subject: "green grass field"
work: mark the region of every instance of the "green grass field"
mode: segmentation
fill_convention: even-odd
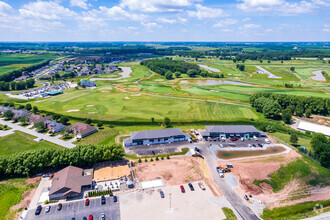
[[[50,148],[63,149],[63,147],[54,144],[46,141],[38,142],[34,141],[35,137],[25,133],[19,131],[15,131],[15,133],[10,135],[5,136],[0,138],[0,156],[6,156],[19,152],[31,150],[44,149]]]
[[[224,220],[236,220],[237,218],[232,210],[232,209],[225,207],[223,207],[222,210],[224,213],[226,217],[226,219]]]
[[[42,102],[33,103],[33,105],[37,104],[40,110],[41,109],[78,117],[115,121],[119,120],[126,121],[150,121],[150,118],[161,119],[168,116],[171,120],[179,122],[182,121],[188,122],[209,121],[236,121],[243,120],[258,119],[258,116],[252,108],[227,104],[208,102],[201,100],[191,100],[184,98],[168,97],[149,95],[138,93],[127,93],[115,92],[112,87],[101,88],[90,91],[79,91],[55,97]]]
[[[310,76],[314,76],[313,71],[322,70],[326,71],[329,75],[330,71],[330,68],[328,67],[323,67],[319,66],[321,67],[312,67],[296,68],[295,71],[302,79],[306,80],[310,80],[309,78]]]

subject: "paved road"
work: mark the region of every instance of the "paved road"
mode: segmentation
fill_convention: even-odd
[[[72,148],[77,146],[69,142],[61,140],[57,137],[52,137],[48,135],[39,133],[33,130],[21,126],[16,124],[9,121],[6,121],[2,119],[0,119],[0,124],[5,125],[6,125],[12,128],[12,130],[18,130],[36,137],[38,138],[42,138],[42,139],[67,148]]]
[[[245,204],[244,203],[245,201],[237,195],[235,191],[233,190],[231,186],[226,183],[225,180],[220,178],[216,170],[216,162],[209,149],[207,144],[205,144],[201,146],[202,150],[202,153],[209,168],[210,173],[213,180],[218,186],[221,190],[226,198],[234,208],[240,216],[239,217],[245,220],[257,220],[260,218],[259,217],[255,215],[253,211]]]
[[[90,78],[90,81],[96,81],[100,80],[105,81],[103,80],[112,81],[117,80],[125,78],[131,77],[130,75],[132,71],[133,70],[129,67],[119,67],[121,68],[123,72],[119,73],[119,74],[123,76],[116,78]]]
[[[107,220],[120,220],[120,209],[119,202],[115,203],[113,201],[113,197],[106,196],[106,204],[101,205],[101,201],[100,197],[95,199],[90,199],[90,203],[89,206],[85,206],[85,200],[73,201],[75,202],[62,203],[63,205],[62,210],[58,211],[57,209],[57,205],[51,205],[51,209],[50,209],[49,213],[45,213],[46,206],[43,206],[42,210],[40,215],[36,216],[35,213],[35,209],[29,210],[24,220],[70,220],[74,217],[80,220],[84,217],[88,218],[91,214],[95,220],[101,219],[101,213],[104,213]]]

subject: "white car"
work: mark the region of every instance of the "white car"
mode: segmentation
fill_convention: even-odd
[[[103,213],[101,213],[101,220],[105,220],[105,214]]]
[[[48,205],[45,210],[45,211],[47,214],[50,210],[50,206]]]
[[[258,141],[258,138],[255,136],[253,136],[253,139],[256,141]]]
[[[244,141],[244,137],[241,137],[241,141]]]
[[[251,144],[248,144],[248,147],[252,147]]]

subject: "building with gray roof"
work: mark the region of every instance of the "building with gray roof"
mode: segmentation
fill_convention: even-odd
[[[253,126],[251,125],[216,125],[214,126],[206,126],[206,130],[202,131],[201,134],[204,138],[211,137],[245,137],[249,136],[251,137],[255,136],[258,137],[265,136],[265,133],[258,130]]]
[[[186,133],[182,132],[182,130],[178,128],[173,128],[171,129],[149,130],[140,131],[132,132],[130,133],[130,137],[123,140],[123,145],[126,146],[145,145],[158,144],[167,143],[171,143],[179,141],[186,141],[190,139],[190,135]]]

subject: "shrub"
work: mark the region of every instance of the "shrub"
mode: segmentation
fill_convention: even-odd
[[[145,162],[148,162],[147,158],[145,158]]]
[[[170,159],[170,156],[168,154],[167,159]]]
[[[164,157],[161,157],[162,160],[164,160]]]
[[[140,157],[138,161],[140,164],[142,161]]]
[[[153,158],[151,158],[150,160],[152,163],[153,159]]]
[[[159,159],[157,155],[156,157],[156,161],[160,160]]]

